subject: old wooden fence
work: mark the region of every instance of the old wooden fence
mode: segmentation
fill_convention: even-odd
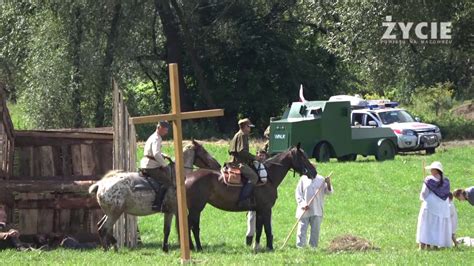
[[[128,125],[128,112],[123,101],[123,97],[114,81],[113,85],[114,105],[114,128],[39,130],[14,130],[11,121],[6,104],[4,92],[0,89],[0,155],[0,203],[6,203],[8,207],[8,222],[21,231],[23,239],[27,241],[36,234],[60,234],[71,235],[82,241],[94,241],[98,239],[96,224],[103,214],[94,197],[88,194],[88,187],[99,179],[107,172],[113,169],[136,170],[135,162],[136,158],[135,152],[136,148],[134,125]],[[123,215],[114,228],[120,246],[135,247],[137,240],[137,226],[136,217]]]

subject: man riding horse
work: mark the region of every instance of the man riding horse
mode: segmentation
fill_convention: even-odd
[[[163,137],[168,134],[169,124],[167,121],[161,121],[157,124],[156,131],[147,140],[144,149],[144,157],[141,159],[140,166],[142,173],[152,178],[161,184],[161,185],[156,193],[156,197],[151,210],[166,212],[162,209],[163,201],[167,189],[173,186],[170,167],[164,159],[171,160],[168,155],[161,153]]]
[[[255,155],[251,154],[249,151],[249,143],[248,136],[251,130],[254,126],[248,118],[238,120],[239,130],[234,136],[230,143],[229,153],[231,156],[231,162],[239,167],[242,174],[249,181],[245,183],[240,193],[239,198],[238,206],[241,208],[246,208],[251,209],[254,205],[250,197],[252,194],[254,186],[258,183],[258,176],[255,170],[251,166],[256,159]]]

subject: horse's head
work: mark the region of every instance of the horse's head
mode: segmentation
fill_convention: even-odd
[[[201,168],[206,168],[216,170],[220,170],[221,166],[217,160],[211,156],[208,152],[201,144],[194,140],[192,140],[192,148],[194,151],[194,165],[195,165]]]
[[[296,147],[294,147],[290,148],[291,160],[292,165],[291,166],[293,169],[301,175],[306,175],[311,178],[315,178],[317,173],[315,167],[311,163],[308,158],[305,152],[301,149],[300,144],[299,142]]]

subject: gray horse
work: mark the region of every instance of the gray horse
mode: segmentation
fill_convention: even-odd
[[[113,226],[119,217],[124,213],[139,216],[144,216],[158,213],[150,208],[155,198],[155,192],[146,179],[142,177],[136,172],[126,172],[114,170],[106,174],[101,180],[94,184],[89,189],[89,193],[95,194],[98,202],[101,208],[105,214],[97,224],[99,236],[102,246],[106,250],[112,245],[117,251],[116,240],[113,236]],[[193,140],[191,144],[186,146],[183,151],[185,164],[184,165],[186,174],[191,173],[194,165],[201,168],[214,169],[220,169],[220,164],[205,150],[203,146]],[[169,249],[168,241],[173,215],[177,215],[177,201],[175,189],[169,189],[163,202],[167,210],[164,221],[164,238],[162,246],[163,251],[167,252]]]

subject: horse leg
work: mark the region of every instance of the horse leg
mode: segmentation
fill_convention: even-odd
[[[260,249],[260,241],[262,233],[263,227],[263,221],[260,213],[258,212],[257,211],[256,220],[256,228],[255,239],[255,243],[254,250],[257,251]]]
[[[262,214],[263,223],[265,231],[267,242],[267,250],[272,251],[273,249],[273,239],[271,221],[271,209],[269,210],[264,212],[263,216]]]
[[[105,242],[106,250],[108,249],[111,244],[116,252],[118,250],[117,245],[116,246],[117,241],[113,235],[113,227],[116,222],[120,216],[122,214],[120,213],[118,214],[109,214],[104,222],[103,226],[102,227],[105,237],[104,236]]]
[[[101,245],[105,251],[108,249],[108,242],[106,237],[107,235],[107,231],[104,225],[108,218],[107,214],[106,216],[105,214],[98,223],[97,226],[98,226],[98,230],[99,238]]]
[[[170,233],[171,226],[173,215],[172,213],[165,213],[164,216],[164,226],[163,231],[164,237],[162,245],[162,249],[164,252],[168,252],[169,250],[169,246],[168,242]]]
[[[192,229],[194,225],[193,220],[190,214],[188,214],[188,229],[189,243],[190,249],[194,251],[195,249],[192,239],[191,235]],[[178,230],[179,232],[179,227]]]
[[[200,211],[194,211],[190,210],[189,213],[188,219],[191,225],[190,228],[191,229],[194,236],[194,238],[196,246],[196,250],[198,251],[202,251],[202,247],[200,239]],[[191,239],[190,242],[192,243]]]

